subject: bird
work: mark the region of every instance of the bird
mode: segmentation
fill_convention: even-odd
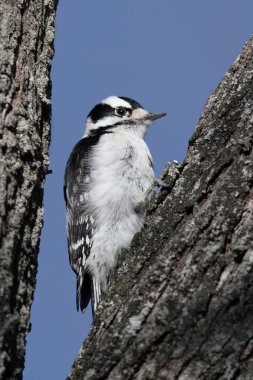
[[[74,147],[67,162],[64,178],[64,194],[66,206],[66,216],[68,247],[70,265],[76,274],[76,302],[77,310],[84,312],[91,298],[93,316],[106,291],[122,258],[123,251],[129,247],[135,234],[141,230],[154,188],[155,177],[152,157],[144,138],[148,126],[158,119],[166,115],[166,113],[151,113],[142,107],[140,103],[128,97],[114,96],[109,96],[94,107],[88,114],[84,135]]]

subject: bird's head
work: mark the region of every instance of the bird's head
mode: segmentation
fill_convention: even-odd
[[[117,127],[123,128],[126,127],[130,128],[138,133],[138,128],[145,132],[147,126],[153,123],[153,121],[166,115],[166,113],[153,114],[144,109],[138,102],[129,98],[125,97],[109,96],[91,110],[87,118],[85,137],[95,133],[99,130],[100,131],[113,129]]]

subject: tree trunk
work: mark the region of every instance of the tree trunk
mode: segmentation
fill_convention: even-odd
[[[98,309],[91,331],[74,363],[69,379],[76,380],[109,379],[113,380],[142,379],[180,380],[253,379],[253,166],[252,148],[253,140],[253,37],[244,49],[206,105],[190,143],[186,159],[181,166],[173,162],[168,166],[164,179],[173,182],[170,191],[162,191],[150,211],[142,232],[136,237],[119,270],[107,296]]]
[[[0,0],[0,38],[1,42],[0,51],[1,66],[0,79],[0,115],[1,119],[0,140],[1,153],[0,162],[0,242],[1,249],[0,274],[1,291],[0,296],[0,316],[1,320],[0,335],[0,379],[22,379],[22,370],[24,365],[25,339],[29,329],[30,310],[35,287],[40,233],[42,225],[43,197],[43,189],[45,177],[48,167],[48,148],[50,140],[51,95],[50,70],[50,63],[53,53],[54,25],[57,0]]]

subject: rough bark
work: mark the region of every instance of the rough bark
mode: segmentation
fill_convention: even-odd
[[[253,131],[253,38],[251,38],[238,58],[208,101],[190,143],[186,158],[181,167],[172,162],[164,175],[165,180],[172,181],[171,191],[162,191],[147,217],[144,229],[135,239],[106,297],[95,316],[92,329],[73,365],[72,372],[67,379],[76,380],[109,379],[113,380],[142,379],[186,380],[243,379],[253,379],[253,189],[253,159],[252,155]]]
[[[1,62],[0,75],[0,115],[1,119],[0,140],[0,245],[1,249],[0,260],[0,318],[1,322],[0,331],[0,379],[21,379],[24,364],[25,344],[25,338],[29,330],[30,309],[35,288],[40,231],[42,226],[43,194],[44,179],[48,168],[48,149],[50,138],[51,97],[50,64],[53,53],[54,25],[57,0],[0,0],[0,7],[0,58]]]

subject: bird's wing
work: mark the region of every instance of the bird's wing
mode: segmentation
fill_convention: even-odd
[[[87,160],[93,147],[98,141],[98,136],[82,138],[74,148],[67,163],[64,180],[64,191],[67,213],[67,224],[68,246],[70,265],[77,275],[77,308],[84,310],[88,303],[91,296],[91,279],[90,275],[87,271],[86,261],[89,256],[92,242],[92,237],[95,227],[94,219],[87,207],[89,194],[90,168],[87,164]]]

